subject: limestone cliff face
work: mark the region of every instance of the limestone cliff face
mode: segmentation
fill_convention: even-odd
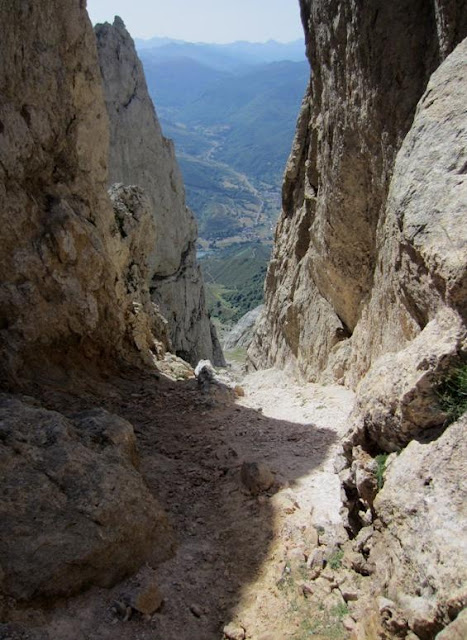
[[[2,284],[0,288],[2,373],[4,378],[21,373],[23,366],[40,360],[50,353],[77,349],[91,357],[102,357],[111,350],[118,352],[121,348],[124,332],[122,313],[116,304],[117,296],[114,285],[117,275],[108,257],[113,213],[105,191],[108,138],[107,121],[93,36],[86,13],[78,2],[40,4],[2,3],[0,9],[2,54],[0,58],[0,192],[2,223],[0,265]]]
[[[150,259],[150,294],[167,320],[173,346],[178,355],[195,364],[200,358],[208,358],[222,365],[222,353],[206,310],[202,275],[196,260],[196,248],[197,229],[193,214],[186,206],[182,177],[176,161],[173,144],[163,136],[147,87],[142,66],[137,56],[133,41],[120,18],[116,17],[113,26],[107,23],[96,27],[98,49],[110,126],[109,183],[135,184],[143,188],[151,203],[155,232],[155,240]]]
[[[393,178],[396,156],[411,126],[418,103],[434,70],[467,32],[467,7],[465,2],[373,2],[370,7],[357,2],[317,1],[302,0],[301,7],[309,58],[313,71],[309,90],[303,102],[292,152],[285,173],[283,192],[283,212],[277,228],[275,249],[266,280],[266,309],[249,355],[256,366],[277,365],[290,368],[309,379],[337,380],[354,386],[381,354],[403,348],[445,305],[465,314],[461,301],[465,274],[465,225],[458,224],[461,213],[462,165],[462,139],[455,139],[456,122],[452,119],[450,139],[458,149],[451,156],[457,170],[442,159],[452,144],[442,141],[444,134],[435,122],[436,105],[428,117],[433,136],[428,147],[416,144],[417,131],[411,132],[411,175],[407,175],[408,163],[400,159],[398,175]],[[432,186],[428,195],[424,187],[414,194],[410,182],[424,174]],[[439,159],[439,168],[433,169],[433,163]]]
[[[384,593],[387,599],[377,618],[383,626],[381,633],[397,634],[397,625],[421,638],[430,638],[456,618],[467,602],[466,578],[467,554],[461,531],[467,528],[465,473],[465,416],[450,426],[437,398],[437,384],[462,362],[467,350],[466,313],[466,276],[467,248],[465,222],[467,207],[467,110],[467,39],[461,42],[434,73],[417,108],[414,121],[397,157],[386,208],[385,229],[390,231],[381,239],[374,289],[353,338],[359,336],[360,354],[354,345],[353,358],[357,365],[370,361],[364,349],[388,352],[376,360],[359,385],[351,432],[344,446],[348,464],[341,476],[347,500],[349,527],[356,533],[362,526],[372,541],[366,545],[366,556],[372,567],[370,609],[375,595]],[[371,465],[377,452],[395,452],[385,462],[384,487],[371,486]],[[366,613],[359,624],[359,639],[368,637],[368,620],[375,620]]]
[[[161,323],[152,309],[148,293],[150,242],[156,236],[142,210],[151,208],[141,193],[133,226],[139,226],[137,248],[131,238],[122,238],[119,220],[107,193],[108,123],[93,31],[82,2],[50,3],[27,8],[16,2],[1,5],[2,53],[0,65],[0,190],[2,225],[0,264],[2,279],[0,290],[1,321],[0,328],[2,378],[14,383],[40,370],[43,378],[46,363],[70,364],[71,369],[81,364],[108,365],[122,358],[133,361],[152,358],[159,351],[154,338],[165,344]]]

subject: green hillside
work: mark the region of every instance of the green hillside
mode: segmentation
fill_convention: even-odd
[[[203,233],[205,222],[210,215],[216,218],[215,229],[219,232],[221,220],[241,215],[240,207],[233,207],[228,193],[221,193],[217,187],[208,195],[206,186],[210,179],[203,176],[203,186],[196,185],[190,178],[199,173],[199,166],[189,167],[189,156],[209,163],[202,170],[213,173],[212,184],[218,186],[218,177],[225,169],[215,164],[227,165],[244,176],[257,189],[257,199],[270,205],[270,198],[264,196],[264,192],[279,192],[283,171],[291,146],[297,116],[309,74],[309,67],[307,62],[288,61],[243,65],[242,72],[222,71],[187,56],[189,47],[173,46],[141,51],[149,89],[157,109],[165,135],[174,139],[187,182],[188,200],[198,219]],[[245,43],[236,43],[244,63],[249,48]],[[183,50],[185,56],[177,58],[164,58],[162,52],[166,55]],[[204,48],[196,46],[193,50],[198,56],[207,54]],[[239,224],[232,222],[234,233],[238,232]],[[215,49],[209,49],[209,55],[215,57]],[[271,217],[277,218],[278,210]]]
[[[179,155],[179,161],[187,191],[187,204],[197,215],[199,234],[202,238],[209,240],[217,240],[235,236],[251,230],[256,224],[261,208],[261,201],[256,191],[245,178],[226,166],[185,155]]]
[[[270,183],[280,181],[291,146],[297,116],[309,74],[308,63],[287,61],[262,65],[242,75],[218,78],[205,88],[195,100],[185,102],[182,107],[176,110],[176,117],[192,131],[198,127],[218,127],[218,144],[210,159],[226,163],[253,178]]]
[[[270,255],[271,247],[260,243],[248,243],[250,244],[233,245],[199,259],[206,285],[208,308],[213,318],[218,319],[223,325],[232,324],[239,320],[244,314],[262,303],[264,280]]]

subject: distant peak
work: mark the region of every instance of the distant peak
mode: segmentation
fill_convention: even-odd
[[[114,21],[113,26],[117,28],[124,29],[126,30],[126,27],[124,22],[120,16],[117,15],[114,17]]]

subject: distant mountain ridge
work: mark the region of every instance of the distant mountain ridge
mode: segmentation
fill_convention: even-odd
[[[139,53],[144,56],[148,53],[159,60],[169,60],[174,58],[187,57],[217,69],[231,71],[241,71],[244,67],[285,60],[296,61],[305,61],[305,45],[302,39],[287,43],[283,43],[272,40],[264,43],[258,43],[243,41],[239,41],[227,44],[203,43],[193,43],[165,38],[156,37],[149,40],[136,39],[135,43]]]

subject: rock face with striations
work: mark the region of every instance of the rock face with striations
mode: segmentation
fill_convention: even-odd
[[[151,296],[168,322],[169,333],[176,353],[193,364],[203,358],[211,359],[217,364],[223,364],[222,352],[213,327],[210,322],[206,310],[202,275],[196,260],[196,247],[197,229],[193,214],[186,206],[182,177],[176,160],[172,141],[164,138],[148,91],[142,67],[136,53],[133,41],[120,18],[116,17],[113,25],[106,23],[96,27],[99,58],[110,125],[109,182],[139,185],[151,201],[155,231],[155,240],[150,259],[150,282]]]
[[[465,315],[466,225],[459,222],[465,213],[465,134],[455,135],[466,113],[461,105],[465,92],[462,69],[450,69],[457,76],[436,102],[431,101],[446,80],[434,80],[420,108],[424,114],[406,141],[394,170],[396,157],[412,124],[416,108],[433,72],[467,33],[467,9],[464,2],[437,1],[425,6],[418,2],[372,2],[371,6],[348,2],[301,0],[308,52],[313,73],[298,121],[296,136],[284,177],[282,214],[277,228],[275,248],[266,281],[266,308],[249,355],[254,365],[287,367],[310,380],[336,380],[354,386],[380,355],[405,347],[444,306]],[[423,144],[418,140],[420,131],[425,131]],[[448,104],[454,100],[456,105],[449,113]]]

